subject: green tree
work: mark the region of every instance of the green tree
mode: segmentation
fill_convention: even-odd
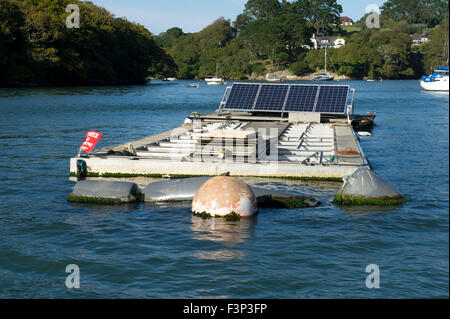
[[[190,79],[194,78],[198,75],[199,61],[200,50],[199,50],[195,35],[189,34],[176,43],[169,51],[175,62],[178,66],[178,70],[177,77],[179,78]]]
[[[297,55],[305,51],[304,46],[310,44],[310,39],[312,34],[312,30],[307,23],[301,16],[292,13],[288,13],[279,16],[268,22],[260,20],[250,23],[240,37],[248,46],[253,53],[254,59],[263,58],[270,59],[272,71],[275,63],[294,62],[297,60]]]
[[[448,16],[448,0],[388,0],[383,4],[382,9],[381,20],[383,24],[387,23],[390,21],[398,21],[405,20],[409,23],[424,23],[431,27],[433,27],[438,24]]]
[[[241,14],[239,15],[238,15],[233,25],[234,25],[235,28],[241,31],[245,29],[249,23],[253,21],[251,17],[246,14]]]
[[[424,56],[424,72],[431,73],[435,67],[444,66],[448,66],[449,60],[449,21],[450,20],[446,19],[431,32],[430,37],[430,42],[427,43],[420,48],[421,52]]]
[[[274,18],[279,14],[281,10],[281,6],[279,0],[248,0],[245,6],[244,14],[252,20],[260,20],[269,21]]]
[[[230,21],[220,18],[198,33],[181,36],[168,51],[170,55],[174,58],[175,62],[178,66],[178,70],[177,77],[184,78],[190,79],[204,76],[214,74],[219,56],[217,49],[226,47],[229,43],[231,39],[232,30]]]
[[[4,56],[4,61],[14,61],[15,72],[4,72],[8,75],[2,79],[2,84],[39,84],[68,85],[91,84],[130,84],[145,83],[147,77],[153,73],[164,72],[172,72],[176,67],[171,58],[154,41],[150,32],[140,25],[128,21],[122,18],[114,18],[108,11],[89,2],[74,0],[0,0],[0,14],[5,14],[0,21],[1,30],[9,29],[6,33],[8,37],[3,36],[0,45],[0,54]],[[66,8],[68,4],[77,4],[80,9],[80,28],[68,29],[66,25]],[[15,51],[9,51],[7,47],[16,47]]]
[[[12,85],[21,81],[21,77],[27,76],[29,71],[25,64],[28,58],[27,55],[27,44],[24,32],[25,26],[25,18],[22,11],[20,10],[18,2],[7,0],[0,0],[0,72],[1,76],[0,81],[0,85]]]
[[[184,35],[184,34],[181,28],[176,27],[172,28],[171,28],[155,37],[155,41],[161,46],[165,48],[169,48],[173,46],[173,45],[178,39]]]
[[[271,22],[271,27],[276,31],[275,37],[279,38],[279,46],[278,50],[287,54],[289,62],[296,61],[298,55],[305,51],[305,46],[310,46],[311,44],[310,40],[312,36],[312,29],[302,17],[296,14],[288,13],[289,14],[284,14],[276,18]]]
[[[290,9],[291,11],[300,15],[303,17],[313,25],[315,29],[315,33],[318,35],[324,33],[331,30],[331,24],[339,25],[339,17],[343,11],[342,6],[338,4],[336,0],[298,0],[293,2]]]
[[[293,63],[289,66],[289,70],[294,74],[298,76],[302,76],[312,71],[309,67],[307,63],[305,61],[306,52],[304,52],[297,56],[298,61]]]

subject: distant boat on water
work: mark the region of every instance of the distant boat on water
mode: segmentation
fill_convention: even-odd
[[[196,84],[187,84],[186,86],[190,88],[199,88],[199,84],[198,83]]]
[[[316,81],[333,81],[335,77],[328,75],[327,70],[327,50],[325,47],[325,71],[326,72],[322,73],[315,74],[315,77],[311,80]]]
[[[211,83],[215,82],[213,83],[220,82],[224,82],[224,79],[215,77],[211,77],[209,78],[205,78],[205,82],[208,84]]]
[[[223,80],[220,81],[209,81],[208,80],[207,85],[225,85],[228,83]]]
[[[228,83],[224,81],[224,79],[218,77],[218,63],[216,63],[216,73],[214,77],[209,77],[205,78],[205,83],[206,81],[207,85],[224,85]]]
[[[267,74],[266,79],[266,81],[271,82],[281,82],[281,79],[276,75],[275,75],[271,77],[270,78],[269,74]]]
[[[334,79],[334,77],[332,76],[330,76],[326,73],[317,73],[319,74],[314,74],[317,76],[312,79],[314,81],[333,81]]]

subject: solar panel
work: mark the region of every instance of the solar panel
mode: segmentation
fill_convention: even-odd
[[[291,85],[291,87],[284,111],[314,112],[315,102],[319,86],[317,85]]]
[[[320,86],[320,90],[319,95],[316,106],[314,112],[327,113],[345,113],[346,108],[349,89],[349,86]]]
[[[257,111],[277,111],[282,112],[284,104],[289,87],[289,85],[262,85],[254,110]]]
[[[233,85],[225,106],[224,109],[235,110],[252,110],[259,89],[261,85],[259,84],[251,84],[235,83]]]
[[[294,84],[270,84],[248,83],[234,83],[229,92],[228,97],[224,97],[224,104],[223,109],[229,110],[253,112],[263,111],[272,112],[307,112],[330,113],[345,114],[347,104],[349,89],[349,85],[316,85]]]

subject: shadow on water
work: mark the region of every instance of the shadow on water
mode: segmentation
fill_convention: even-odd
[[[340,206],[339,208],[347,213],[351,215],[359,215],[357,216],[371,215],[381,213],[387,213],[396,212],[400,210],[400,205],[386,206],[366,206],[368,205],[362,206],[363,205],[359,206]]]
[[[244,218],[238,221],[230,221],[220,218],[209,218],[205,219],[192,215],[190,228],[194,239],[233,244],[243,243],[254,236],[254,230],[257,223],[257,218],[256,216]]]
[[[254,233],[257,222],[257,218],[256,216],[244,218],[238,221],[230,221],[220,218],[210,218],[206,219],[192,215],[190,229],[191,229],[193,239],[212,243],[221,244],[225,246],[218,250],[202,249],[191,256],[197,259],[204,260],[224,262],[244,258],[245,254],[240,245],[245,242],[254,237]]]
[[[125,212],[133,212],[139,207],[140,203],[126,203],[118,205],[93,204],[89,203],[75,203],[69,202],[69,205],[74,209],[83,209],[82,212],[86,213],[105,214],[105,215],[113,213],[119,210]]]

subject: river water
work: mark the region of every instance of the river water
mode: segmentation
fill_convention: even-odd
[[[203,113],[215,111],[224,93],[224,87],[209,87],[202,83],[199,89],[187,88],[187,82],[153,82],[144,86],[0,89],[0,298],[420,298],[448,298],[449,200],[449,93],[422,92],[418,81],[346,82],[356,89],[355,109],[359,113],[378,112],[373,137],[361,139],[361,145],[376,172],[411,201],[391,208],[340,208],[331,203],[341,184],[330,182],[310,182],[252,179],[251,183],[279,190],[287,190],[314,197],[323,202],[319,208],[282,210],[263,209],[257,217],[236,222],[203,219],[191,216],[189,204],[135,204],[123,206],[105,206],[70,204],[66,199],[74,184],[69,178],[69,158],[75,155],[88,130],[96,130],[104,134],[97,147],[112,146],[179,126],[192,111]],[[68,264],[77,264],[80,270],[81,288],[70,290],[65,286]],[[376,264],[380,270],[380,289],[366,288],[366,266]]]

